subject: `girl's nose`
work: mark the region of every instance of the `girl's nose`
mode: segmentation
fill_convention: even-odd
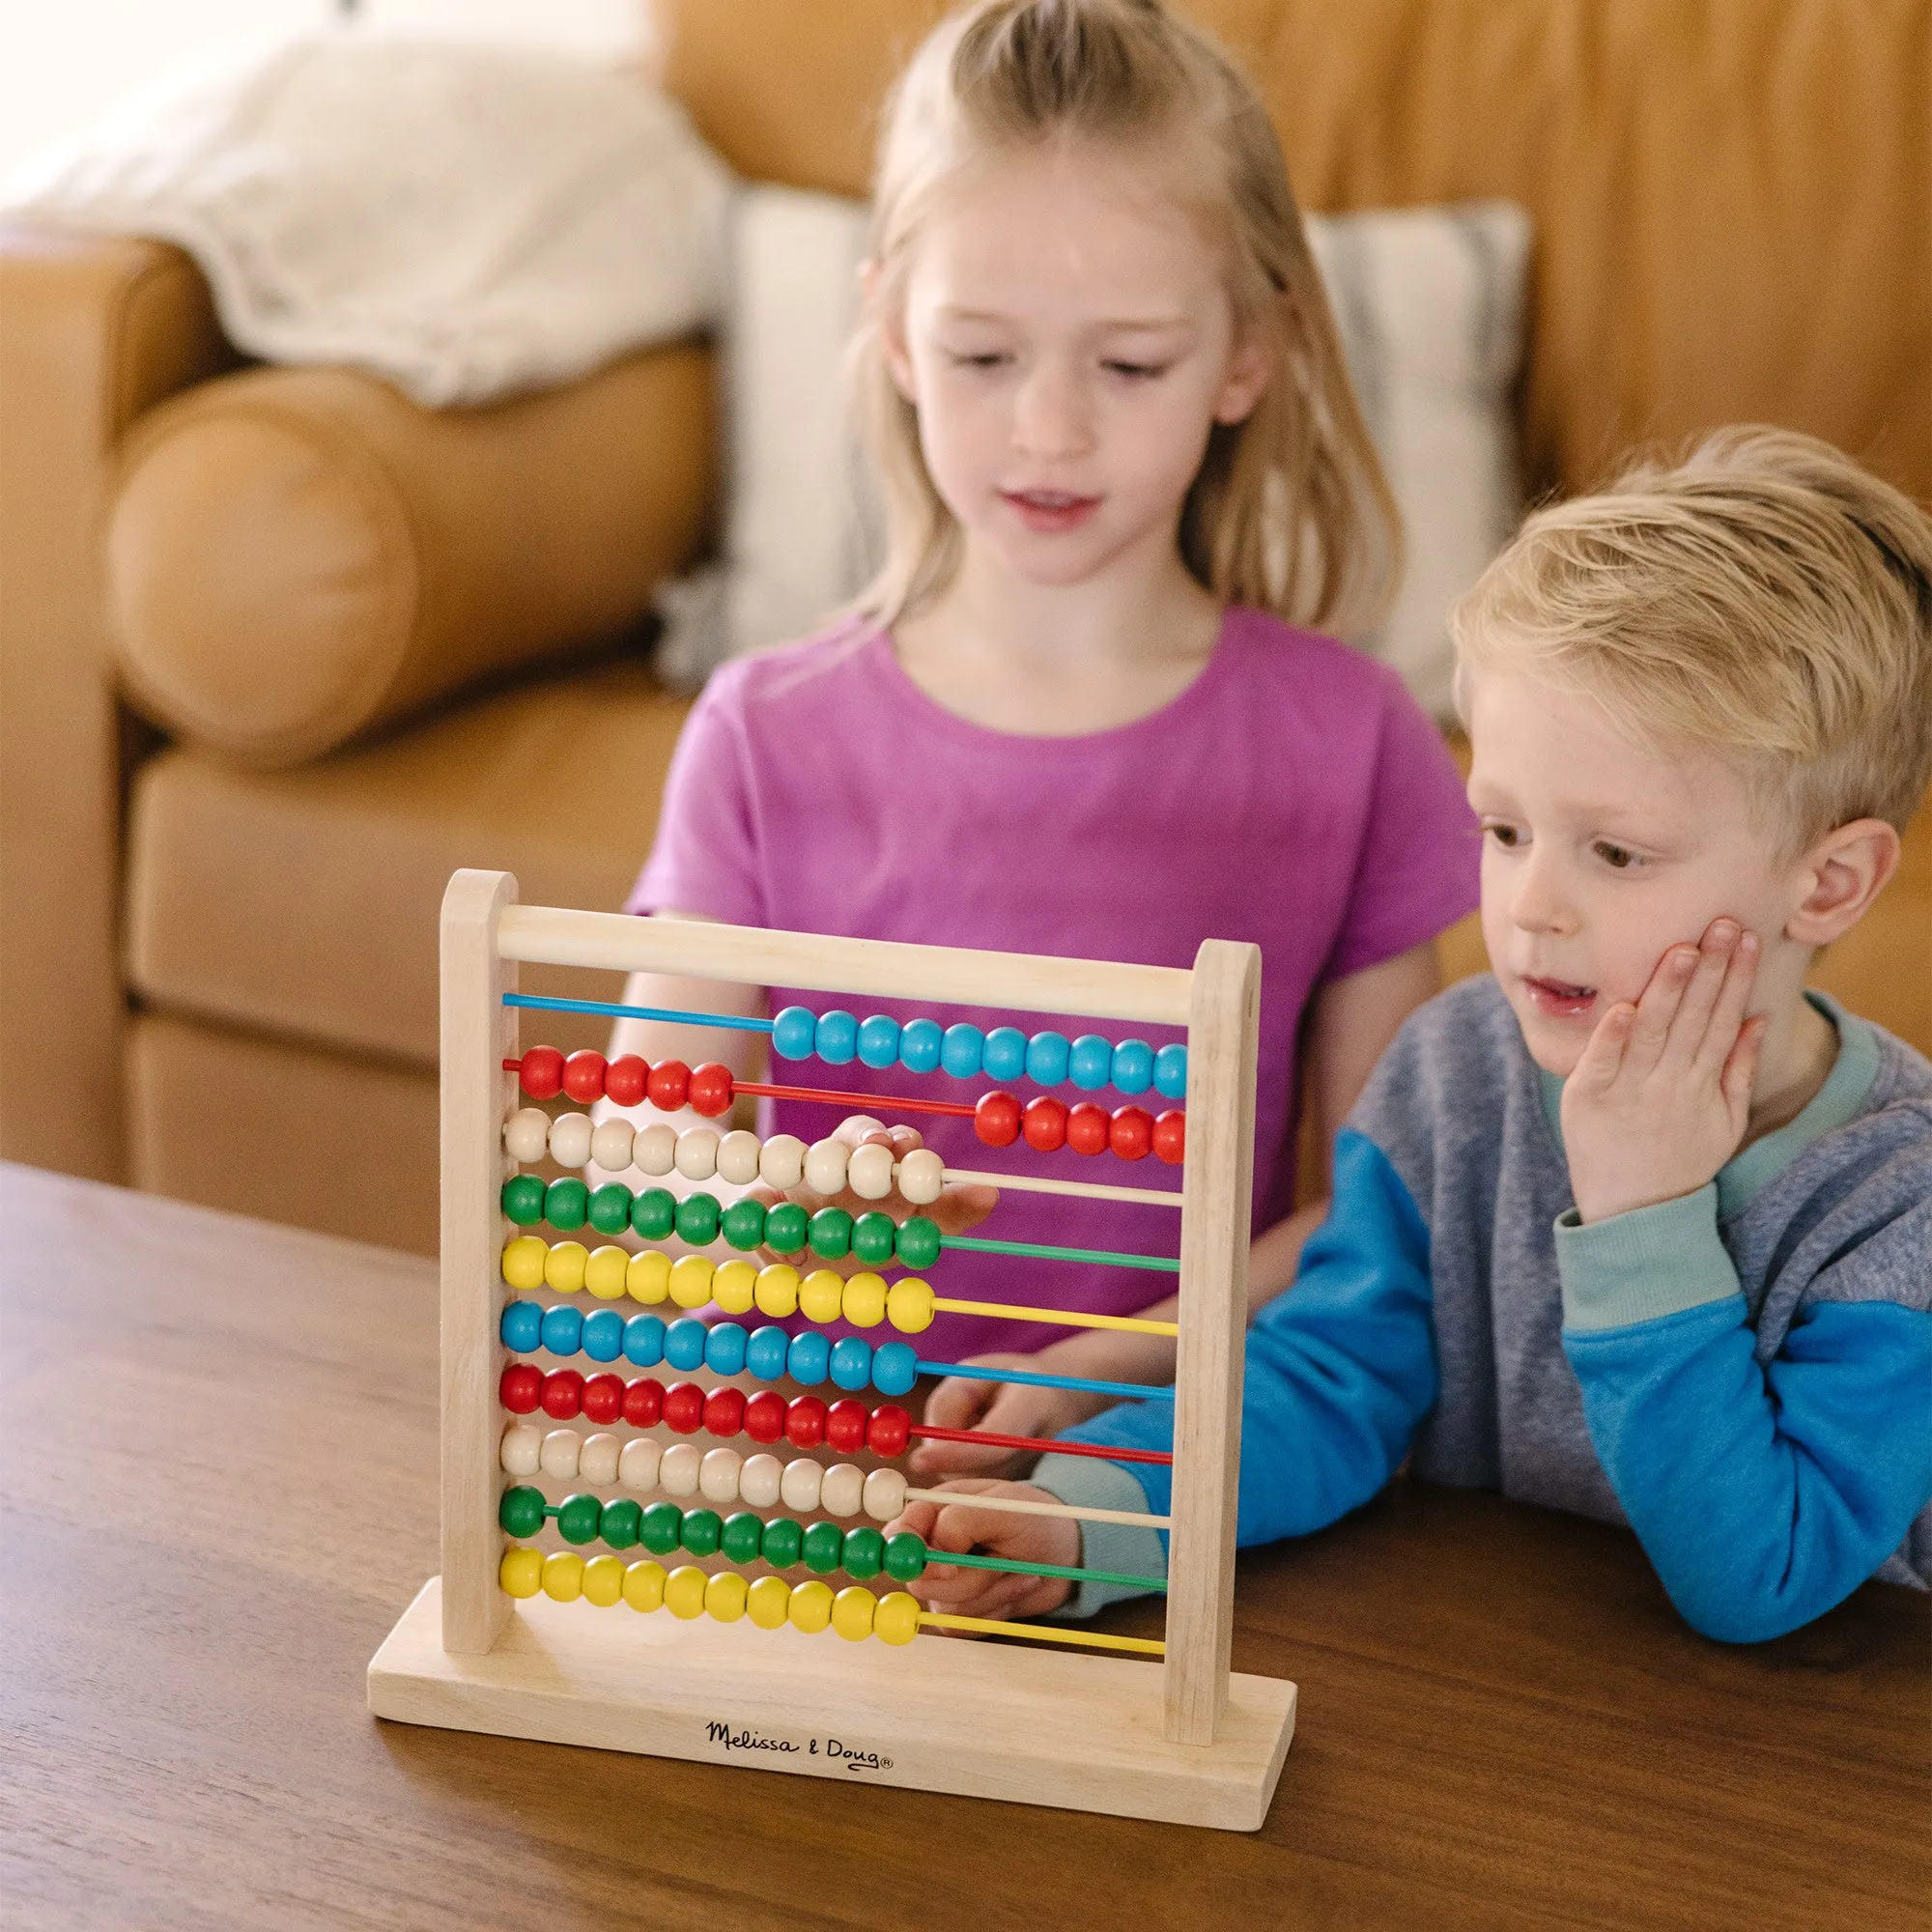
[[[1091,418],[1083,386],[1073,373],[1043,360],[1030,371],[1016,393],[1012,440],[1022,453],[1040,458],[1061,458],[1084,453],[1092,441]]]

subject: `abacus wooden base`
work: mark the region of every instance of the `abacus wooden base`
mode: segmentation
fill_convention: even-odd
[[[988,1798],[1238,1831],[1258,1830],[1265,1818],[1293,1732],[1297,1690],[1292,1682],[1234,1674],[1214,1744],[1190,1747],[1162,1740],[1162,1671],[1151,1663],[926,1635],[904,1647],[742,1628],[536,1598],[523,1603],[488,1655],[453,1656],[442,1649],[440,1578],[429,1581],[370,1662],[367,1694],[374,1715],[407,1722]]]

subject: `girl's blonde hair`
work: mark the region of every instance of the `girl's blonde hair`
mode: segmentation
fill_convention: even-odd
[[[859,605],[887,624],[946,587],[959,564],[962,536],[923,464],[916,410],[892,381],[881,337],[887,319],[899,313],[921,222],[941,190],[984,155],[1075,139],[1146,148],[1172,167],[1191,145],[1208,160],[1207,192],[1190,195],[1226,234],[1236,323],[1266,331],[1275,372],[1258,406],[1241,424],[1217,424],[1180,514],[1179,550],[1188,572],[1219,598],[1350,635],[1372,628],[1385,612],[1401,569],[1400,518],[1349,382],[1335,324],[1312,259],[1279,145],[1260,98],[1214,41],[1150,0],[982,0],[943,22],[917,51],[892,95],[878,158],[872,214],[873,292],[853,345],[851,372],[861,431],[883,483],[889,537],[888,560]]]

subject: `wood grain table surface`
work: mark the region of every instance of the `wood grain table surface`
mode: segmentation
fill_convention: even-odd
[[[1299,1725],[1265,1829],[1241,1835],[378,1723],[363,1705],[366,1662],[436,1562],[436,1284],[426,1262],[17,1168],[0,1169],[0,1366],[5,1616],[0,1786],[0,1911],[9,1929],[117,1926],[810,1927],[1902,1927],[1932,1921],[1932,1604],[1878,1584],[1794,1637],[1745,1650],[1705,1642],[1676,1619],[1630,1534],[1497,1499],[1405,1483],[1322,1536],[1242,1557],[1237,1579],[1235,1665],[1299,1681]],[[1108,1613],[1125,1631],[1155,1626],[1146,1604]]]

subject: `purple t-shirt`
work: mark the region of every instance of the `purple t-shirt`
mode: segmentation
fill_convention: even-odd
[[[626,909],[689,911],[746,925],[1188,968],[1204,937],[1256,941],[1263,952],[1253,1225],[1259,1233],[1293,1208],[1297,1033],[1314,989],[1423,944],[1476,904],[1478,843],[1458,775],[1435,729],[1389,669],[1337,642],[1239,607],[1229,611],[1210,661],[1191,686],[1148,718],[1073,738],[1019,736],[974,725],[938,706],[904,675],[886,634],[860,621],[726,666],[713,677],[686,724],[668,780],[655,845]],[[940,1293],[1129,1314],[1173,1292],[1171,1273],[949,1252],[931,1272]],[[980,1235],[1138,1253],[1178,1254],[1179,1215],[1170,1208],[1007,1191]],[[1137,1186],[1179,1186],[1179,1173],[1156,1160],[986,1149],[964,1118],[908,1116],[952,1167],[1022,1171]],[[1179,1033],[1083,1018],[832,997],[772,987],[772,1010],[792,1003],[914,1017],[1146,1038],[1155,1048]],[[778,1061],[773,1078],[803,1085],[972,1100],[993,1082]],[[935,1358],[1038,1347],[1067,1331],[1039,1324],[949,1316],[931,1337]],[[760,1130],[822,1139],[841,1115],[822,1103],[766,1101]],[[1126,1096],[1061,1088],[1059,1096],[1119,1106]]]

